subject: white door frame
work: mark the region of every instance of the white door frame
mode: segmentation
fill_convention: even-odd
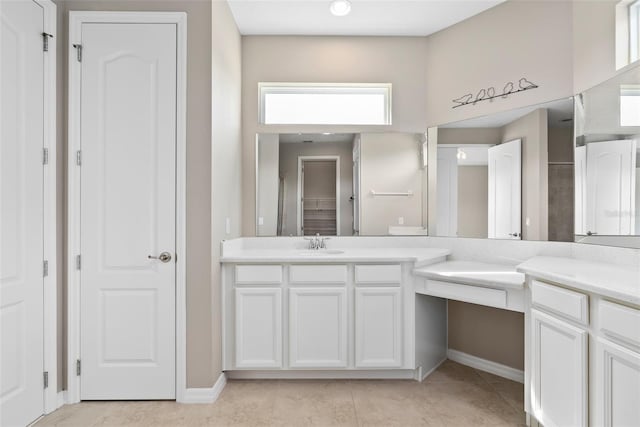
[[[297,200],[296,204],[297,208],[297,232],[298,236],[303,236],[302,229],[303,224],[302,221],[302,195],[303,191],[302,184],[302,167],[304,161],[325,160],[334,160],[336,163],[336,236],[340,236],[340,175],[341,177],[340,168],[340,156],[332,155],[319,155],[315,156],[298,156],[297,194]]]
[[[80,168],[76,163],[76,154],[80,147],[80,106],[81,64],[77,59],[75,44],[81,44],[81,28],[84,23],[165,23],[176,24],[177,33],[176,164],[176,398],[178,402],[184,401],[186,386],[186,121],[187,15],[183,12],[99,12],[71,11],[69,15],[69,83],[68,162],[68,244],[67,255],[68,289],[67,388],[67,403],[75,403],[80,401],[80,377],[76,375],[76,363],[80,358],[80,275],[75,262],[80,251]]]
[[[47,261],[48,273],[43,280],[43,335],[44,353],[43,370],[48,373],[48,386],[44,391],[44,413],[48,414],[61,406],[63,402],[58,399],[58,380],[57,357],[58,337],[57,324],[58,320],[57,305],[57,233],[57,171],[56,159],[57,155],[56,114],[57,110],[56,99],[56,75],[57,6],[50,0],[32,0],[43,8],[44,18],[44,32],[50,34],[47,51],[44,55],[44,113],[43,117],[44,123],[43,148],[47,149],[48,160],[43,172],[43,259]]]

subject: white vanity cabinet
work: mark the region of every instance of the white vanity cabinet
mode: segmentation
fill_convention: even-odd
[[[411,263],[312,263],[293,262],[277,264],[223,264],[223,369],[245,378],[278,377],[277,370],[284,376],[329,377],[334,376],[380,378],[413,378],[416,373],[416,302]],[[432,308],[423,317],[427,323],[421,329],[441,327],[446,311]],[[434,367],[422,362],[425,373]],[[367,371],[360,374],[353,371]]]
[[[597,313],[597,326],[595,342],[595,355],[594,396],[595,408],[594,425],[610,427],[617,426],[640,426],[640,310],[627,306],[608,301],[599,301]]]
[[[587,420],[587,355],[588,335],[587,331],[558,318],[544,313],[536,309],[531,309],[532,331],[532,354],[531,378],[532,384],[532,406],[537,418],[546,426],[586,426]]]
[[[544,282],[528,277],[529,297],[526,374],[527,411],[545,426],[592,426],[617,427],[640,426],[640,308],[622,303],[607,300],[600,295],[572,289],[568,286]]]
[[[236,367],[282,368],[282,319],[281,288],[235,288],[235,339]]]
[[[544,426],[588,426],[588,297],[584,294],[536,280],[529,282],[531,307],[530,313],[531,329],[531,362],[530,366],[531,384],[531,406],[536,417]]]
[[[328,286],[308,288],[298,287],[289,289],[289,367],[294,368],[346,368],[348,363],[347,354],[348,325],[347,312],[347,293],[345,287],[339,288]]]

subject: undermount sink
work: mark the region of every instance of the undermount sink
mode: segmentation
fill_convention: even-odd
[[[304,250],[299,252],[300,255],[307,256],[318,256],[337,255],[342,254],[345,252],[343,250],[333,249],[320,249],[318,250]]]

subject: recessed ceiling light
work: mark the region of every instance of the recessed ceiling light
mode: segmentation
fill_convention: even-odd
[[[330,6],[330,10],[333,15],[338,16],[345,16],[349,13],[351,9],[351,5],[350,1],[346,0],[334,0]]]

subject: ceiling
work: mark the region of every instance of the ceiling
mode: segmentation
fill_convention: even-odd
[[[330,0],[227,0],[242,35],[338,35],[361,36],[426,36],[471,17],[506,0],[351,0],[351,14],[341,17],[334,16],[329,12]]]
[[[479,117],[449,124],[438,127],[443,128],[494,128],[501,127],[514,121],[528,114],[537,109],[544,108],[548,109],[548,126],[555,128],[568,128],[573,127],[573,121],[568,119],[573,119],[573,98],[566,98],[550,102],[507,111]]]

